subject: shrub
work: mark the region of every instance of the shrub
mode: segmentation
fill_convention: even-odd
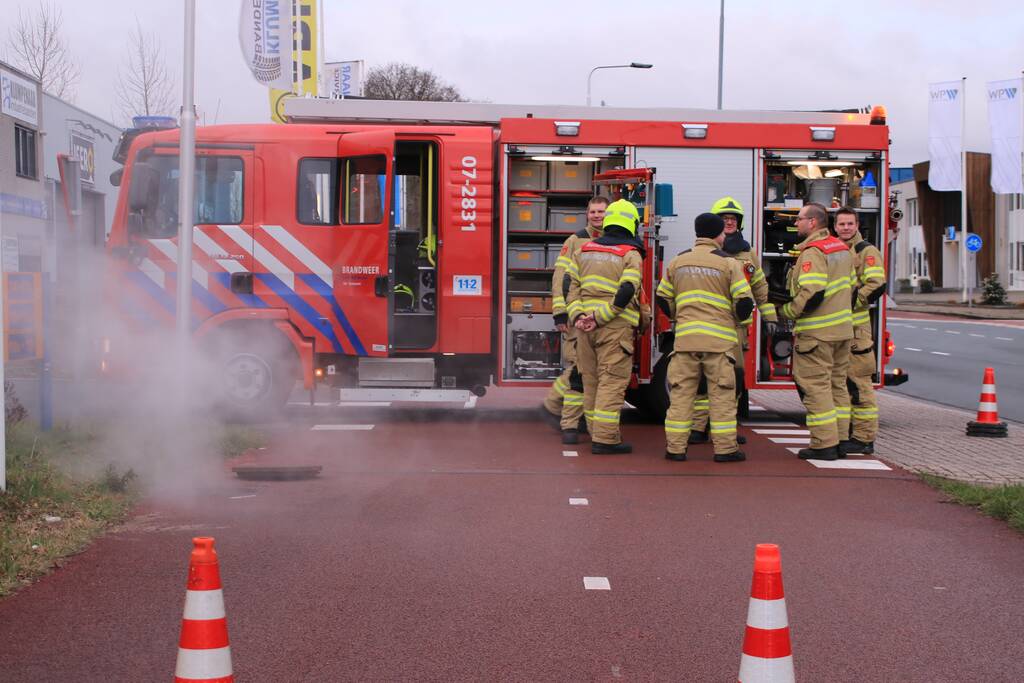
[[[932,293],[934,290],[932,282],[929,278],[920,278],[918,286],[921,293]]]
[[[1001,284],[997,273],[992,273],[982,281],[983,288],[982,303],[989,305],[1005,305],[1007,302],[1007,292]]]

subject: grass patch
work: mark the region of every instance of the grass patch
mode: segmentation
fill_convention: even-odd
[[[7,427],[7,492],[0,494],[0,596],[6,595],[60,565],[61,559],[84,549],[92,539],[126,516],[134,498],[134,471],[118,472],[111,464],[105,469],[96,463],[96,436],[91,432],[57,429],[45,434],[29,423],[21,422]],[[83,474],[91,469],[92,476]]]
[[[266,435],[258,429],[244,425],[232,424],[225,424],[220,428],[221,432],[218,438],[218,447],[224,458],[230,458],[238,456],[248,450],[265,446],[267,441]]]
[[[1024,485],[1005,485],[988,487],[930,475],[922,474],[923,481],[944,492],[957,502],[978,509],[986,515],[1009,522],[1009,526],[1024,534]]]

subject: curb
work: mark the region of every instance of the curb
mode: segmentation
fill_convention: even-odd
[[[901,303],[897,302],[896,306],[889,306],[889,312],[903,312],[928,313],[938,315],[947,315],[966,318],[989,320],[1024,320],[1024,310],[1018,309],[993,308],[966,310],[962,308],[950,306],[948,307],[923,304]],[[1000,316],[999,313],[1011,313],[1013,314]]]

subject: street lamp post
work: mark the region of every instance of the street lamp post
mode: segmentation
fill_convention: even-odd
[[[653,67],[653,64],[633,62],[628,64],[599,66],[592,69],[588,75],[587,84],[586,106],[591,106],[591,80],[594,72],[600,69],[625,68],[644,69],[649,69]]]

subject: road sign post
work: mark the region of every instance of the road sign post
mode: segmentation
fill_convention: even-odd
[[[965,271],[965,283],[968,291],[967,300],[969,308],[973,306],[973,286],[976,273],[975,264],[976,255],[981,249],[983,245],[983,240],[979,235],[972,233],[967,236],[965,243],[965,247],[969,257]]]

